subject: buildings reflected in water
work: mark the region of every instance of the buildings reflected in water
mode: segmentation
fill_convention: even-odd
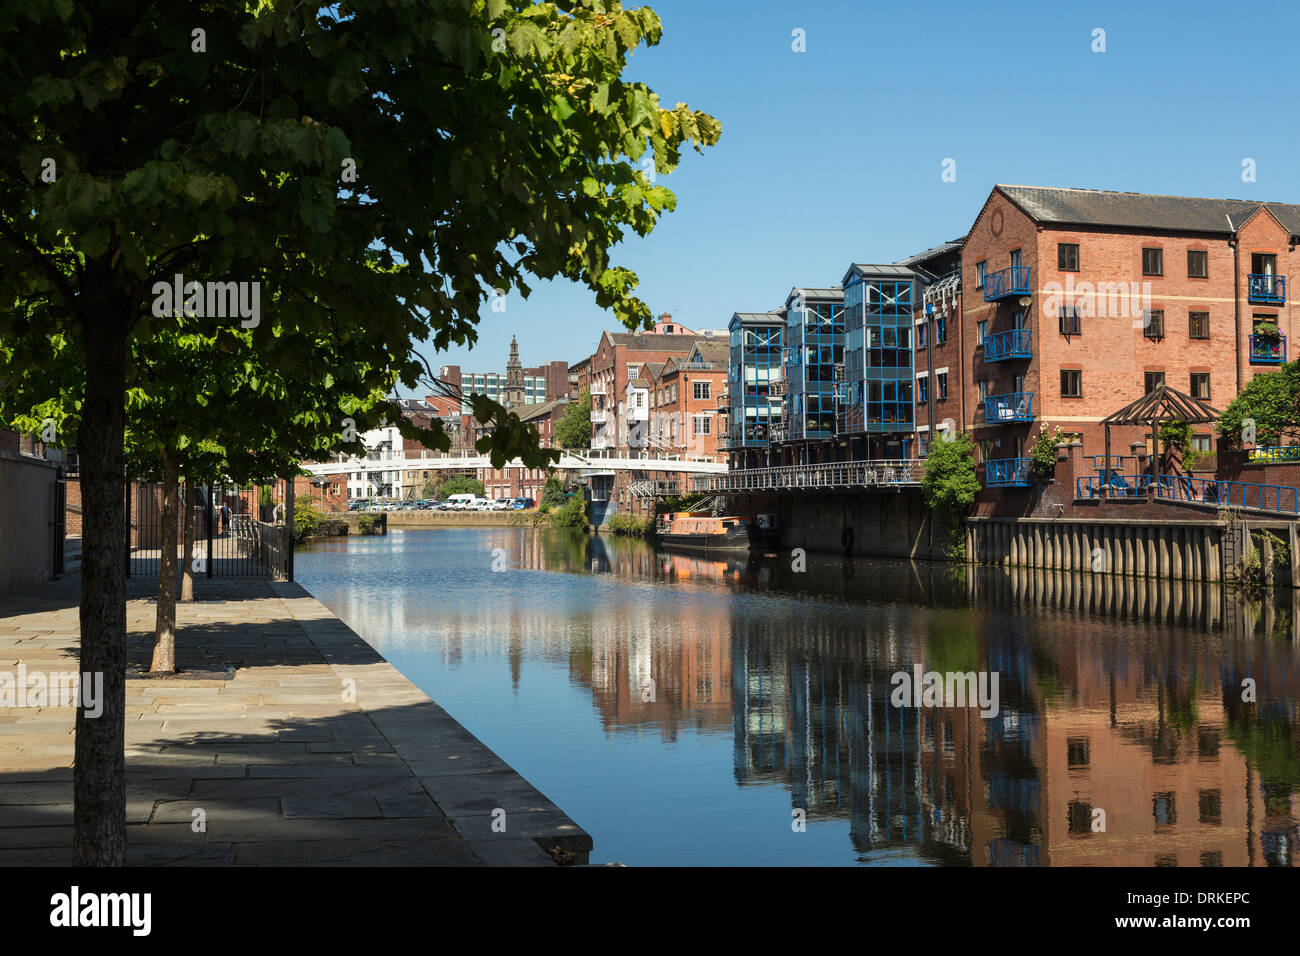
[[[1300,633],[1300,590],[1249,602],[1224,587],[1109,577],[808,556],[806,570],[795,572],[789,555],[744,555],[715,559],[659,552],[639,541],[504,528],[486,532],[478,550],[504,549],[515,575],[497,600],[438,608],[437,619],[384,624],[389,634],[436,634],[435,649],[451,662],[466,654],[507,657],[516,683],[529,657],[567,668],[571,680],[589,693],[607,734],[652,733],[673,742],[684,730],[731,736],[734,779],[740,787],[783,787],[813,826],[828,819],[846,821],[858,859],[899,857],[944,864],[987,866],[1105,865],[1178,866],[1294,865],[1300,819]],[[890,701],[892,676],[915,666],[939,672],[990,671],[999,674],[999,712],[987,719],[966,707],[897,708]],[[554,571],[586,576],[595,583],[574,600],[555,584]],[[1257,699],[1242,700],[1252,681]]]

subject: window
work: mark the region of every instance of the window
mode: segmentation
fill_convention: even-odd
[[[1060,333],[1067,336],[1081,334],[1081,324],[1078,306],[1059,306]]]
[[[1158,387],[1164,384],[1166,374],[1162,371],[1147,371],[1144,375],[1144,393],[1149,394]]]
[[[921,404],[928,403],[928,377],[922,377],[917,380],[917,402]]]
[[[981,261],[976,264],[977,275],[976,288],[981,290],[984,286],[987,275],[987,261]]]
[[[670,403],[676,403],[677,399],[677,385],[673,384],[670,388],[670,397],[669,399]]]
[[[946,399],[948,394],[947,372],[937,373],[936,380],[936,399],[941,400]]]
[[[1087,836],[1091,834],[1091,825],[1092,809],[1091,805],[1075,799],[1069,803],[1067,807],[1068,833],[1074,836]]]
[[[1197,434],[1192,437],[1192,448],[1199,453],[1207,453],[1211,451],[1211,434]]]
[[[980,380],[978,383],[978,399],[981,404],[985,402],[988,396],[989,388],[989,382],[986,380]]]
[[[1163,310],[1144,310],[1144,334],[1147,338],[1157,340],[1164,337],[1164,314]]]
[[[1222,804],[1220,790],[1201,790],[1198,795],[1199,822],[1208,825],[1220,825],[1222,816]]]
[[[1067,767],[1072,768],[1087,767],[1090,762],[1090,742],[1088,738],[1067,738]]]
[[[711,435],[711,421],[708,416],[698,415],[693,417],[694,434],[698,436],[707,435]]]
[[[1209,312],[1189,312],[1189,338],[1194,339],[1207,339],[1210,337],[1209,332]]]
[[[977,347],[981,347],[983,345],[987,332],[987,320],[982,320],[977,323]]]
[[[1062,271],[1075,272],[1079,271],[1079,245],[1070,243],[1058,243],[1058,269]]]
[[[1061,397],[1081,397],[1081,370],[1062,369],[1060,373],[1061,391]]]
[[[638,391],[635,395],[635,404],[637,408],[641,408],[645,407],[645,393]]]
[[[946,342],[946,317],[942,314],[937,314],[935,318],[936,332],[936,341],[940,346]]]
[[[923,322],[917,326],[917,336],[916,347],[919,349],[926,348],[928,344],[928,324]]]
[[[1022,262],[1022,252],[1019,248],[1011,251],[1010,256],[1010,262],[1013,272],[1013,280],[1014,278],[1014,272],[1020,269]]]
[[[703,382],[697,381],[692,383],[693,387],[693,398],[696,400],[708,400],[711,396],[711,383],[706,381]]]
[[[1201,250],[1189,250],[1187,254],[1188,268],[1188,277],[1197,278],[1208,278],[1208,255],[1207,251]]]
[[[1193,372],[1190,375],[1190,394],[1192,397],[1204,400],[1209,400],[1211,396],[1210,391],[1210,373],[1206,372],[1203,373]]]
[[[636,363],[629,363],[627,366],[627,375],[629,380],[634,380],[638,376],[640,369],[640,365]]]
[[[1175,795],[1171,792],[1153,794],[1153,815],[1157,826],[1167,826],[1175,824],[1177,819],[1176,812]]]
[[[1153,276],[1159,276],[1163,275],[1163,251],[1159,248],[1142,248],[1142,267],[1144,275]]]

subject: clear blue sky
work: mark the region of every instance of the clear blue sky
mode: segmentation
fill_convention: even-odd
[[[1285,64],[1300,18],[1293,5],[1238,7],[1225,3],[1099,3],[1080,11],[1042,3],[874,3],[810,0],[805,7],[781,0],[648,0],[665,24],[662,44],[634,54],[626,76],[648,83],[666,106],[683,100],[721,120],[721,142],[701,155],[688,151],[676,173],[659,179],[677,193],[678,205],[647,238],[626,240],[614,257],[641,277],[638,293],[656,314],[667,310],[692,328],[724,328],[732,313],[777,308],[792,286],[838,283],[850,261],[890,262],[965,233],[995,182],[1300,202],[1295,156],[1300,130]],[[579,285],[537,282],[528,301],[512,293],[503,314],[485,310],[474,350],[424,351],[433,365],[456,364],[475,370],[503,370],[512,333],[518,336],[523,364],[577,360],[592,351],[602,330],[619,327]],[[1094,28],[1105,29],[1106,53],[1092,53]],[[1256,182],[1242,182],[1243,158],[1256,161]],[[791,32],[805,30],[807,52],[793,53]],[[941,163],[956,160],[956,182],[941,181]]]

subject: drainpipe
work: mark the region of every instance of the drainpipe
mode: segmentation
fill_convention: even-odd
[[[1234,310],[1235,372],[1236,392],[1240,393],[1242,388],[1241,351],[1241,324],[1239,282],[1239,245],[1236,231],[1232,224],[1230,216],[1225,215],[1232,234],[1227,242],[1233,251],[1234,261]]]

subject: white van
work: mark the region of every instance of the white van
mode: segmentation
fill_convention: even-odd
[[[471,493],[452,494],[447,499],[447,505],[450,510],[467,510],[472,508],[478,497]]]

